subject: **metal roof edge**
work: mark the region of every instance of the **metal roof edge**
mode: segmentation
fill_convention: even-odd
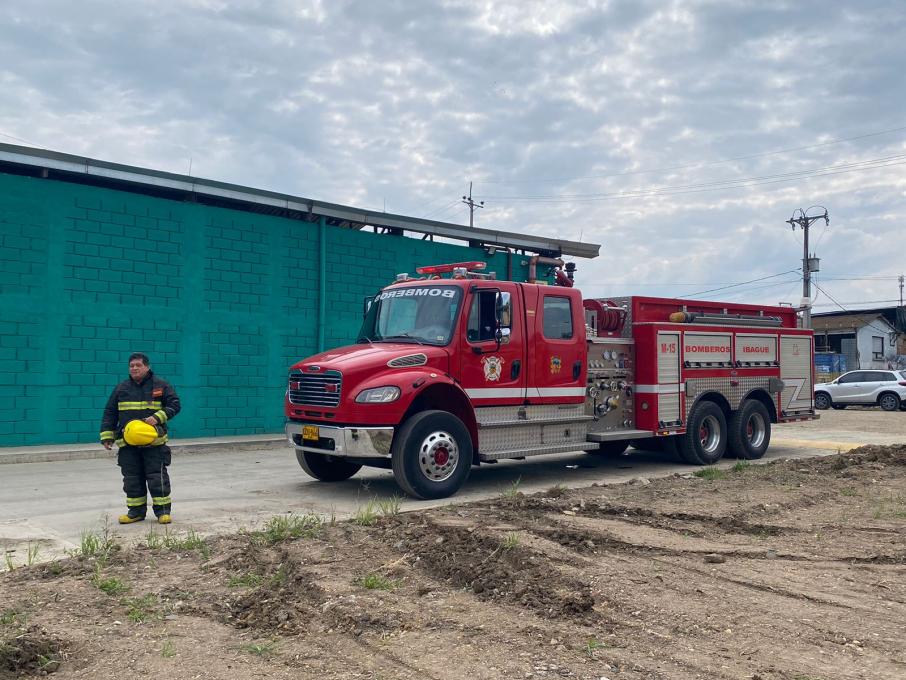
[[[110,180],[221,198],[325,216],[370,226],[402,229],[418,233],[468,241],[478,241],[484,244],[536,252],[557,252],[563,255],[586,258],[598,257],[601,245],[468,226],[363,209],[233,184],[120,164],[43,149],[0,143],[0,161],[91,176]]]

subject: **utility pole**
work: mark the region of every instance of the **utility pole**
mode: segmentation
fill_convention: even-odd
[[[900,307],[903,307],[903,302],[904,280],[904,275],[901,274],[898,279],[899,283],[899,287],[900,295],[899,301]]]
[[[794,231],[797,225],[804,230],[804,241],[802,267],[803,277],[803,289],[801,305],[803,313],[803,328],[811,328],[811,273],[819,271],[819,258],[809,255],[808,249],[809,241],[809,228],[814,221],[824,219],[827,227],[830,223],[827,210],[821,215],[807,215],[809,208],[804,211],[800,209],[796,210],[787,222]]]
[[[475,203],[472,198],[472,182],[470,182],[468,196],[462,195],[462,202],[468,206],[470,210],[470,222],[469,224],[470,228],[474,226],[474,213],[477,208],[484,208],[484,201],[480,201],[479,203]]]

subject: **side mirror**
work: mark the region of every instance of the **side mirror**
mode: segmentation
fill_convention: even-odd
[[[497,291],[495,298],[495,315],[497,323],[499,327],[509,327],[511,324],[511,294],[508,292]]]

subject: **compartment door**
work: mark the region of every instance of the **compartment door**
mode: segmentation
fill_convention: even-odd
[[[781,411],[785,413],[812,409],[813,403],[813,355],[812,340],[809,336],[801,335],[783,335],[781,339],[781,378],[785,385],[781,398]]]
[[[673,332],[658,332],[657,341],[658,422],[663,423],[673,423],[681,420],[680,411],[680,334],[677,330]]]

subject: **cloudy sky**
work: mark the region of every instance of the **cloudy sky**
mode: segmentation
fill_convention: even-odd
[[[586,295],[663,294],[765,302],[799,302],[802,235],[785,224],[795,210],[825,205],[832,223],[814,225],[811,240],[821,260],[815,311],[886,304],[899,297],[897,276],[906,270],[906,13],[903,1],[725,0],[721,1],[391,0],[156,1],[36,0],[0,4],[0,141],[49,149],[229,182],[373,209],[468,224],[468,210],[459,200],[473,181],[473,196],[486,203],[475,219],[483,227],[550,235],[602,244],[600,258],[578,261],[578,280]]]

